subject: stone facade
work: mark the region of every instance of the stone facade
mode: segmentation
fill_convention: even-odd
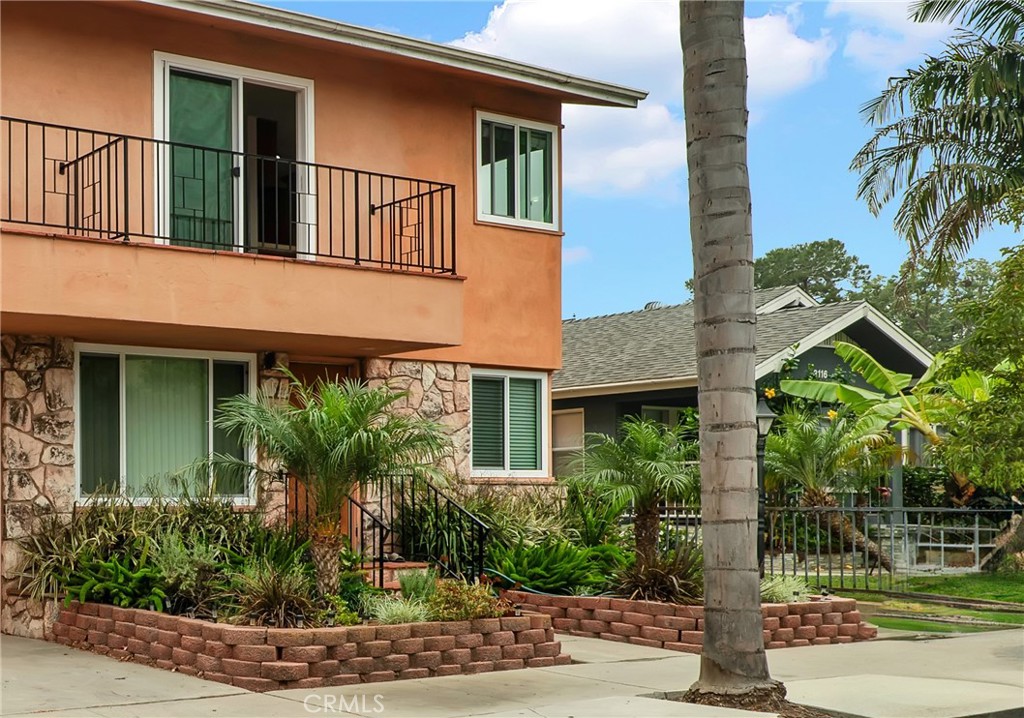
[[[0,417],[3,521],[2,631],[9,634],[42,637],[44,630],[46,612],[43,605],[19,596],[13,580],[21,558],[14,541],[32,532],[40,515],[46,513],[71,513],[75,497],[74,456],[74,348],[71,340],[46,336],[23,336],[3,335],[0,368],[2,375],[2,413]]]
[[[469,364],[372,358],[364,361],[363,378],[372,387],[385,384],[394,390],[408,394],[395,404],[396,409],[438,422],[447,429],[453,445],[452,454],[441,461],[441,469],[464,482],[468,482],[470,477],[470,368]]]
[[[271,354],[261,353],[257,356],[258,386],[260,392],[284,405],[290,400],[291,390],[291,380],[283,370],[289,367],[289,356],[281,351]],[[274,480],[261,482],[257,489],[257,501],[265,513],[269,521],[284,519],[286,486],[281,482]],[[264,469],[271,472],[276,471],[278,467],[263,455],[262,451],[257,447],[257,463]]]

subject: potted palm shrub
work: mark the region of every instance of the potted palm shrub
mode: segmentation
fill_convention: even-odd
[[[292,402],[284,403],[260,391],[255,397],[240,395],[219,404],[216,426],[241,437],[245,443],[258,445],[266,459],[281,464],[305,488],[311,504],[310,539],[318,592],[324,596],[337,593],[340,573],[339,557],[346,540],[341,520],[343,508],[354,491],[385,476],[400,473],[426,475],[435,472],[434,464],[450,445],[441,425],[423,418],[395,413],[393,406],[403,395],[383,386],[371,388],[357,380],[302,382],[290,374]],[[217,457],[230,463],[229,457]],[[249,470],[259,470],[250,464]]]

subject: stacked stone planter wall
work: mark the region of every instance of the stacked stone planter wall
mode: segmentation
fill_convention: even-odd
[[[551,617],[556,632],[693,653],[701,653],[703,637],[703,606],[681,606],[661,603],[602,597],[546,596],[517,591],[509,591],[504,595],[524,610],[541,612]],[[764,620],[764,641],[767,649],[850,642],[874,638],[878,630],[862,621],[854,599],[824,598],[814,601],[786,604],[764,604],[761,609]]]
[[[60,615],[53,627],[54,641],[69,645],[254,691],[331,686],[569,664],[570,660],[554,637],[551,618],[542,614],[468,621],[356,626],[315,629],[287,629],[232,626],[137,609],[126,609],[100,604],[72,602]]]

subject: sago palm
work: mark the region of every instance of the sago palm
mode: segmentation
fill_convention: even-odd
[[[693,430],[682,426],[670,428],[654,421],[629,417],[622,422],[619,438],[601,434],[588,434],[586,451],[576,461],[574,474],[567,480],[571,485],[590,493],[610,505],[623,508],[632,503],[634,514],[634,531],[636,558],[643,563],[656,554],[660,523],[660,506],[663,501],[680,501],[694,506],[699,500],[699,472],[695,464],[699,454],[696,442],[687,432]]]
[[[766,442],[765,463],[767,481],[788,488],[800,488],[801,504],[808,508],[836,508],[835,494],[858,485],[861,476],[874,474],[888,467],[900,451],[887,427],[889,421],[873,415],[858,417],[848,412],[830,412],[827,421],[815,412],[799,410],[791,406],[785,409],[779,420],[780,431],[769,436]],[[850,520],[839,511],[822,512],[829,531],[844,545],[854,545],[886,570],[892,571],[891,561],[878,546],[861,534]]]
[[[449,442],[440,425],[417,417],[396,414],[391,407],[402,395],[384,387],[370,388],[355,380],[306,384],[291,376],[292,403],[283,403],[261,392],[254,397],[241,395],[219,404],[216,426],[240,436],[245,443],[257,445],[267,459],[279,463],[305,487],[313,512],[310,529],[318,590],[324,595],[336,593],[339,579],[339,555],[345,540],[341,523],[342,510],[353,490],[390,474],[433,472],[432,463],[444,453]]]
[[[922,0],[915,5],[916,20],[962,19],[973,31],[961,31],[937,57],[927,57],[921,66],[891,79],[881,95],[864,106],[863,113],[876,132],[852,160],[851,168],[861,174],[858,195],[876,215],[889,202],[902,195],[895,219],[895,228],[909,244],[911,267],[928,257],[940,270],[950,261],[962,257],[985,228],[1002,221],[1019,226],[1024,219],[1024,82],[1024,4],[1018,0]]]

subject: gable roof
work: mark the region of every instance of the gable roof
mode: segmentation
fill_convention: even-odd
[[[474,51],[327,19],[303,13],[241,0],[143,0],[151,5],[211,16],[265,28],[283,31],[459,69],[543,89],[560,95],[564,102],[634,108],[649,93],[640,90],[548,69]]]
[[[553,375],[552,388],[556,396],[581,396],[697,385],[693,303],[688,303],[563,322],[563,368]],[[819,305],[800,290],[796,294],[791,287],[755,291],[755,305],[758,309],[756,361],[758,378],[778,370],[782,362],[791,355],[794,344],[805,350],[864,320],[898,344],[903,351],[924,367],[931,361],[931,355],[868,303],[861,301]],[[808,305],[801,294],[813,303]]]

